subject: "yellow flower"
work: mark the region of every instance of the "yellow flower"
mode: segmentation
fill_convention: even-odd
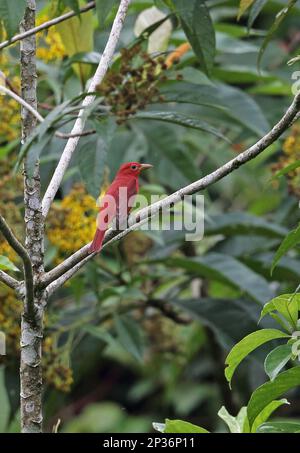
[[[87,193],[83,185],[77,183],[70,192],[62,201],[60,204],[55,204],[49,218],[49,227],[47,232],[50,242],[57,247],[59,251],[62,255],[71,253],[77,250],[85,244],[91,241],[95,232],[97,209],[95,199]]]
[[[38,58],[46,62],[61,59],[66,55],[65,49],[61,38],[59,34],[55,29],[55,27],[51,27],[44,32],[37,35],[37,50],[36,54]],[[37,21],[37,25],[47,22],[50,18],[47,13],[43,13],[38,16]]]

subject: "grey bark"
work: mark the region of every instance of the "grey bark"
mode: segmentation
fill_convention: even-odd
[[[21,390],[20,394],[21,406],[21,429],[23,433],[33,433],[42,432],[42,378],[41,357],[43,330],[43,313],[46,300],[43,292],[37,290],[35,285],[32,307],[24,297],[24,309],[21,322],[21,348],[20,381]],[[24,186],[25,224],[26,241],[25,246],[32,264],[34,282],[37,282],[44,272],[43,265],[43,240],[44,228],[41,210],[40,183],[39,164],[36,165],[33,177],[29,178],[26,171],[26,161],[24,167]],[[36,71],[36,38],[33,34],[21,41],[20,53],[21,65],[21,82],[22,98],[36,110],[37,106],[36,85],[37,78]],[[35,27],[36,4],[35,0],[28,0],[23,21],[20,26],[21,34]],[[22,107],[21,111],[22,127],[22,139],[23,143],[31,134],[36,126],[36,118],[27,109]]]

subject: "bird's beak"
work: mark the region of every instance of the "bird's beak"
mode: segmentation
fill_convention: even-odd
[[[153,165],[149,164],[141,164],[140,167],[140,171],[143,171],[149,169],[153,167]]]

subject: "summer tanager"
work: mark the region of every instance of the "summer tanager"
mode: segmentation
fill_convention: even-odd
[[[98,252],[101,250],[102,244],[106,230],[112,221],[116,218],[120,221],[127,217],[130,211],[133,201],[134,196],[139,192],[139,186],[138,177],[142,171],[153,166],[149,164],[141,164],[137,162],[131,162],[121,165],[112,183],[101,200],[101,205],[97,219],[97,229],[93,241],[90,246],[89,253]]]

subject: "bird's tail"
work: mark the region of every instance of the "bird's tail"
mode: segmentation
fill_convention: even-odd
[[[104,238],[105,232],[105,230],[101,230],[97,228],[93,241],[90,246],[89,251],[89,253],[98,252],[101,250],[102,244]]]

